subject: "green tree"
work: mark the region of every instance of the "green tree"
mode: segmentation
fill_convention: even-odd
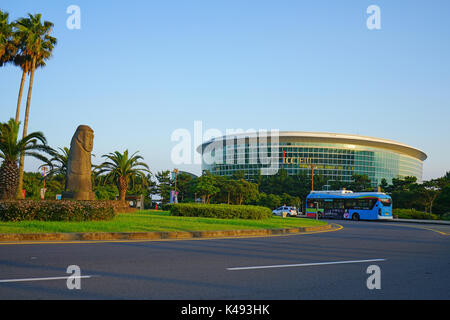
[[[105,177],[98,174],[97,166],[93,166],[92,177],[92,187],[97,199],[102,200],[115,200],[119,194],[117,187],[114,182],[110,179],[105,179]]]
[[[23,189],[26,191],[26,198],[29,198],[39,200],[41,195],[40,196],[40,191],[43,186],[43,178],[40,172],[26,172],[25,170],[24,175]],[[45,197],[47,199],[55,199],[57,194],[61,194],[64,189],[64,177],[61,175],[55,175],[51,176],[45,176],[45,186],[46,190]]]
[[[298,197],[292,196],[286,193],[285,193],[281,195],[281,199],[282,205],[290,206],[294,206],[298,208],[301,208],[302,200]]]
[[[189,188],[193,179],[193,176],[189,174],[183,172],[177,175],[177,190],[179,193],[179,199],[178,199],[180,202],[184,202],[186,196],[189,195]]]
[[[109,184],[108,183],[104,185],[99,185],[93,186],[93,190],[95,194],[97,199],[102,200],[115,200],[118,193],[117,185]]]
[[[285,169],[280,169],[275,175],[265,176],[262,177],[260,186],[259,187],[259,191],[268,194],[282,194],[286,190],[292,189],[293,185],[293,179],[291,175],[290,177]]]
[[[215,185],[219,188],[219,192],[215,195],[215,202],[218,203],[222,203],[231,204],[232,200],[232,193],[234,190],[233,179],[227,176],[216,176],[215,179]]]
[[[101,156],[108,160],[96,167],[97,173],[100,175],[106,173],[105,177],[105,181],[111,179],[116,185],[119,192],[119,199],[121,202],[125,202],[125,198],[130,181],[134,184],[134,178],[139,177],[145,179],[145,174],[150,173],[148,165],[140,160],[144,158],[136,152],[129,157],[127,149],[122,153],[117,151]]]
[[[211,197],[218,193],[220,190],[215,185],[216,181],[215,180],[215,176],[212,175],[208,173],[206,173],[197,179],[197,182],[195,188],[195,193],[199,194],[202,199],[203,203],[210,203]]]
[[[54,24],[48,21],[41,22],[41,14],[30,15],[29,13],[28,18],[20,18],[15,24],[16,30],[16,38],[20,46],[23,57],[28,59],[31,61],[30,68],[30,75],[28,92],[26,106],[23,134],[24,139],[27,135],[28,124],[32,90],[35,70],[43,61],[50,58],[53,49],[57,42],[56,38],[49,36]],[[22,188],[24,161],[25,153],[20,154],[19,169],[18,197],[22,199]],[[23,71],[24,72],[28,72],[28,69]],[[20,100],[17,104],[20,105]]]
[[[23,189],[25,189],[27,198],[36,199],[36,200],[40,199],[40,190],[42,187],[42,182],[40,173],[36,172],[24,172],[24,178]]]
[[[269,194],[261,193],[260,192],[258,201],[254,204],[267,207],[273,210],[279,207],[283,204],[283,200],[281,196],[273,194]]]
[[[141,194],[144,198],[144,208],[151,208],[152,198],[151,190],[153,189],[156,184],[152,179],[152,178],[151,174],[148,174],[144,177],[136,177],[134,183],[130,189],[129,189],[127,194],[140,196]]]
[[[14,119],[10,119],[7,123],[0,123],[0,157],[3,161],[0,167],[0,199],[13,199],[16,197],[19,177],[19,169],[17,163],[20,154],[34,157],[42,161],[48,161],[47,158],[39,152],[49,153],[53,151],[48,145],[45,137],[42,132],[35,132],[31,133],[20,140],[18,138],[19,128],[20,124],[16,123]]]
[[[258,184],[250,182],[243,179],[237,180],[232,180],[228,183],[231,183],[231,193],[234,199],[234,204],[240,205],[251,202],[257,199],[259,193],[258,188]]]
[[[436,199],[434,209],[435,207],[435,213],[437,213],[441,215],[446,214],[450,217],[450,171],[449,171],[442,177],[438,179],[441,191],[439,195]]]
[[[400,178],[392,178],[392,184],[386,187],[385,191],[390,194],[393,201],[394,206],[397,208],[406,208],[408,209],[413,208],[418,210],[420,209],[424,209],[424,198],[420,194],[420,190],[421,186],[417,182],[417,178],[412,176]]]
[[[233,173],[231,177],[232,177],[232,179],[236,180],[245,179],[245,172],[242,170],[238,170]]]
[[[171,180],[170,175],[170,170],[164,170],[166,171],[161,171],[157,172],[155,176],[157,180],[157,184],[152,189],[152,194],[156,194],[160,196],[162,204],[166,204],[170,202],[170,191],[174,189],[173,181]]]
[[[408,177],[400,178],[393,178],[390,186],[386,187],[386,191],[390,193],[400,191],[406,191],[411,190],[411,189],[417,182],[417,178],[413,176],[406,176]]]
[[[345,188],[346,189],[350,189],[350,184],[346,182],[338,180],[330,180],[329,182],[328,180],[329,187],[330,185],[330,190],[341,190]]]
[[[388,187],[388,184],[386,179],[384,177],[383,179],[382,177],[381,182],[379,186],[382,192],[385,192]]]
[[[445,214],[449,215],[449,219],[450,217],[450,184],[443,188],[439,196],[437,197],[435,207],[435,213],[442,215]]]
[[[364,175],[354,173],[352,176],[353,181],[350,185],[352,191],[357,192],[369,191],[371,187],[371,181],[369,177],[367,175],[363,174]]]
[[[432,180],[423,182],[421,186],[421,192],[423,196],[425,203],[425,212],[427,212],[430,214],[434,213],[433,212],[433,205],[435,201],[440,194],[442,190],[441,189],[440,181],[438,179],[434,179]]]

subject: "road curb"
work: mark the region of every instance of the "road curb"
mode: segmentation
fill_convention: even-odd
[[[23,234],[0,234],[0,242],[4,242],[11,241],[15,242],[26,241],[102,241],[125,240],[153,240],[176,239],[218,238],[235,237],[246,237],[261,236],[284,235],[313,232],[330,231],[339,228],[333,224],[328,224],[323,226],[311,227],[288,228],[276,229],[259,229],[237,230],[201,231],[156,232],[100,232],[78,233],[45,233]]]

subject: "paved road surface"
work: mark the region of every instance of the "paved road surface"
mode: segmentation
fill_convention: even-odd
[[[278,236],[267,238],[227,239],[141,242],[37,244],[0,244],[0,299],[217,299],[286,299],[290,300],[305,299],[450,299],[450,226],[435,226],[400,223],[393,224],[373,222],[333,221],[345,227],[339,231],[305,235]],[[66,270],[69,265],[79,265],[82,277],[80,290],[68,290],[66,284]],[[381,272],[381,290],[369,290],[366,285],[367,269],[371,265],[379,265]]]

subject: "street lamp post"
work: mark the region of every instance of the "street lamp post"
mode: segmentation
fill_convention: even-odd
[[[318,220],[319,212],[319,203],[317,202],[315,202],[316,208],[316,212],[315,219]]]
[[[314,171],[315,165],[312,164],[308,166],[312,169],[312,186],[311,191],[314,191]]]
[[[42,173],[41,174],[43,177],[43,188],[41,190],[40,197],[41,195],[41,200],[44,200],[45,198],[45,190],[46,192],[45,185],[45,179],[48,168],[45,166],[44,165],[41,169]]]
[[[175,177],[174,182],[174,203],[175,203],[179,202],[177,200],[177,181],[178,169],[174,169],[174,173]]]

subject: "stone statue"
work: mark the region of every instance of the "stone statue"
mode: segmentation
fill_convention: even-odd
[[[89,126],[83,125],[79,125],[71,141],[70,150],[68,158],[65,192],[63,192],[62,197],[66,199],[85,200],[95,200],[96,198],[94,192],[92,192],[91,171],[91,153],[93,149],[93,140],[94,136],[93,131]]]

